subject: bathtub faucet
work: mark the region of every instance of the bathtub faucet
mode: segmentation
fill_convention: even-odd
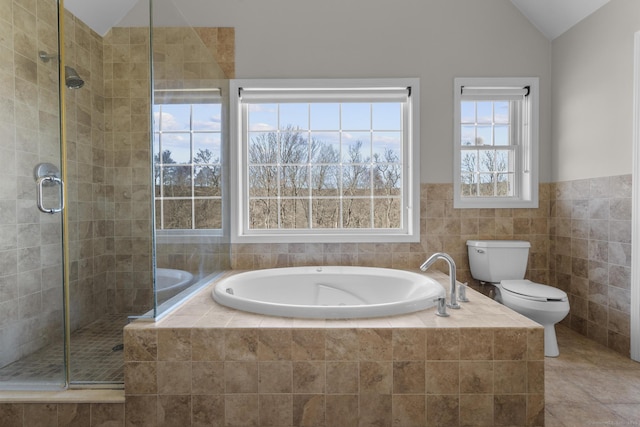
[[[420,267],[420,271],[425,271],[434,263],[438,260],[442,259],[446,261],[449,267],[450,287],[450,302],[446,305],[450,308],[455,309],[461,308],[457,301],[456,278],[456,268],[455,263],[451,256],[445,253],[439,252],[429,257]]]

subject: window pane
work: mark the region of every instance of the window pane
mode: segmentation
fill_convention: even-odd
[[[509,123],[510,114],[509,109],[509,101],[502,101],[500,102],[494,102],[494,119],[495,123],[499,123],[503,124],[505,123]]]
[[[496,191],[498,196],[513,196],[513,174],[497,174],[497,187]]]
[[[372,148],[373,160],[375,162],[400,162],[402,154],[401,150],[402,144],[402,132],[373,132]]]
[[[367,103],[343,103],[341,110],[341,125],[343,130],[351,131],[362,130],[367,130],[371,128],[371,104]]]
[[[461,176],[461,186],[460,191],[463,196],[477,196],[477,183],[475,174],[463,173]]]
[[[477,126],[476,130],[477,134],[476,141],[477,145],[493,145],[492,130],[492,126]]]
[[[295,196],[308,196],[308,168],[305,166],[286,166],[281,168],[280,185],[280,197]]]
[[[385,228],[392,229],[401,227],[401,206],[400,199],[396,198],[387,198],[383,199],[374,199],[374,226],[377,228]]]
[[[198,166],[194,168],[194,196],[198,197],[213,196],[221,196],[221,166]]]
[[[273,132],[266,133],[262,132],[253,132],[249,134],[248,155],[250,164],[277,164],[279,147],[277,134]]]
[[[494,171],[502,172],[511,171],[509,160],[510,154],[511,152],[507,150],[497,150],[495,154],[496,163]]]
[[[312,138],[311,149],[311,163],[340,163],[340,145],[339,141],[319,140],[321,139]]]
[[[496,170],[495,150],[479,150],[479,159],[478,170],[481,172],[492,172]]]
[[[217,131],[221,131],[221,104],[194,104],[192,107],[192,130]]]
[[[336,130],[340,129],[340,104],[326,103],[316,103],[310,105],[310,124],[312,130]]]
[[[354,140],[349,141],[343,141],[342,152],[342,156],[343,162],[348,163],[370,163],[370,154],[371,150],[370,141]]]
[[[370,169],[368,165],[354,164],[349,165],[343,165],[343,194],[346,196],[369,196],[371,193],[371,184]]]
[[[160,130],[165,131],[190,131],[190,122],[191,106],[187,104],[166,104],[161,106],[160,123]]]
[[[192,229],[192,200],[163,200],[163,229]]]
[[[249,204],[249,229],[269,229],[278,228],[278,205],[277,200],[271,199],[250,199]]]
[[[160,138],[160,143],[163,151],[163,159],[165,159],[164,163],[176,163],[187,164],[191,162],[190,133],[163,133]],[[168,154],[164,154],[164,153],[168,152]]]
[[[475,123],[475,102],[461,102],[460,106],[461,108],[461,123]]]
[[[479,174],[479,196],[494,196],[494,174]]]
[[[371,203],[369,199],[344,199],[343,204],[343,228],[371,228]]]
[[[277,178],[277,168],[273,166],[251,166],[249,169],[249,197],[277,197],[277,187],[278,183]]]
[[[308,228],[308,199],[282,199],[280,207],[280,216],[281,228],[290,229]]]
[[[309,104],[305,103],[303,104],[280,104],[280,110],[279,129],[288,129],[309,130]]]
[[[493,123],[493,103],[491,102],[482,101],[476,103],[477,107],[477,123],[482,123],[489,124]]]
[[[311,166],[311,173],[312,195],[314,196],[324,197],[328,196],[335,197],[339,196],[339,187],[340,183],[339,176],[340,167],[336,165],[326,165],[322,166]]]
[[[193,163],[220,163],[221,143],[221,135],[218,133],[193,133],[194,155]]]
[[[463,125],[461,128],[461,146],[471,146],[476,145],[476,130],[475,126],[467,126]]]
[[[374,103],[372,106],[372,116],[373,118],[372,129],[377,130],[402,130],[402,107],[400,103]]]
[[[478,151],[465,151],[462,153],[461,164],[461,172],[465,173],[472,172],[478,172]]]
[[[371,157],[371,132],[345,132],[342,136],[342,141],[343,145],[346,149],[345,153],[348,154],[344,161],[368,161]]]
[[[222,201],[219,199],[214,199],[210,200],[194,200],[195,210],[195,229],[218,229],[222,228]]]
[[[289,129],[280,133],[280,161],[283,163],[308,163],[309,159],[309,147],[307,139],[307,135],[308,134]]]
[[[250,104],[248,110],[248,131],[261,131],[276,130],[278,126],[278,108],[277,104]]]
[[[191,197],[192,193],[191,182],[191,166],[174,166],[166,167],[163,167],[163,179],[164,197]]]
[[[317,147],[317,151],[318,155],[322,155],[324,159],[334,158],[331,156],[338,156],[336,162],[339,162],[340,144],[340,134],[337,132],[313,132],[311,135],[311,142],[313,147]]]
[[[494,126],[494,145],[510,145],[509,136],[509,126],[507,125]]]
[[[374,168],[374,195],[379,196],[396,196],[401,194],[402,178],[402,169],[399,164],[387,163],[376,164]]]
[[[338,228],[340,225],[339,219],[340,209],[340,199],[315,199],[312,203],[312,228]]]

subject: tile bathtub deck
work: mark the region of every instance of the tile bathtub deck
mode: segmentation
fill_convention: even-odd
[[[222,306],[213,301],[211,297],[213,283],[200,291],[169,315],[152,326],[160,328],[266,328],[458,328],[462,327],[487,328],[502,328],[506,327],[527,328],[540,328],[538,324],[523,316],[483,296],[471,288],[467,289],[470,302],[462,304],[461,310],[449,310],[450,316],[445,318],[435,316],[435,310],[431,309],[405,315],[377,318],[355,319],[339,319],[333,320],[289,318],[266,316],[244,312]],[[424,274],[439,282],[443,287],[448,288],[448,276],[437,271]],[[129,324],[129,328],[150,327],[148,323]]]
[[[614,425],[625,426],[640,425],[640,363],[633,361],[562,326],[556,326],[561,355],[557,358],[545,358],[545,421],[547,427],[581,427],[591,425]]]

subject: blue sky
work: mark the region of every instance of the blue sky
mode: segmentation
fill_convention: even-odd
[[[363,142],[363,155],[370,156],[377,153],[383,156],[385,149],[391,149],[400,156],[401,150],[402,126],[401,105],[397,103],[314,103],[286,104],[275,104],[250,104],[249,109],[249,121],[248,125],[251,139],[264,132],[269,132],[290,127],[296,128],[308,132],[307,136],[318,140],[333,147],[336,151],[340,151],[342,142],[342,160],[347,161],[348,146],[352,145],[359,141]]]
[[[214,153],[214,157],[219,157],[221,152],[221,104],[194,104],[191,111],[190,105],[180,104],[166,104],[161,106],[162,112],[161,114],[157,105],[154,109],[154,155],[159,152],[159,141],[157,132],[162,125],[162,150],[170,150],[172,158],[178,163],[189,163],[192,157],[190,145],[190,122],[193,121],[193,154],[197,153],[199,149],[209,149]]]

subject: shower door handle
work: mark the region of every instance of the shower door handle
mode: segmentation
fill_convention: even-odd
[[[55,176],[43,176],[36,179],[37,193],[37,206],[40,211],[44,213],[53,214],[61,212],[64,208],[64,182],[59,178]],[[44,207],[43,200],[43,188],[46,184],[48,186],[55,185],[59,185],[60,191],[60,202],[58,207],[50,208]]]

